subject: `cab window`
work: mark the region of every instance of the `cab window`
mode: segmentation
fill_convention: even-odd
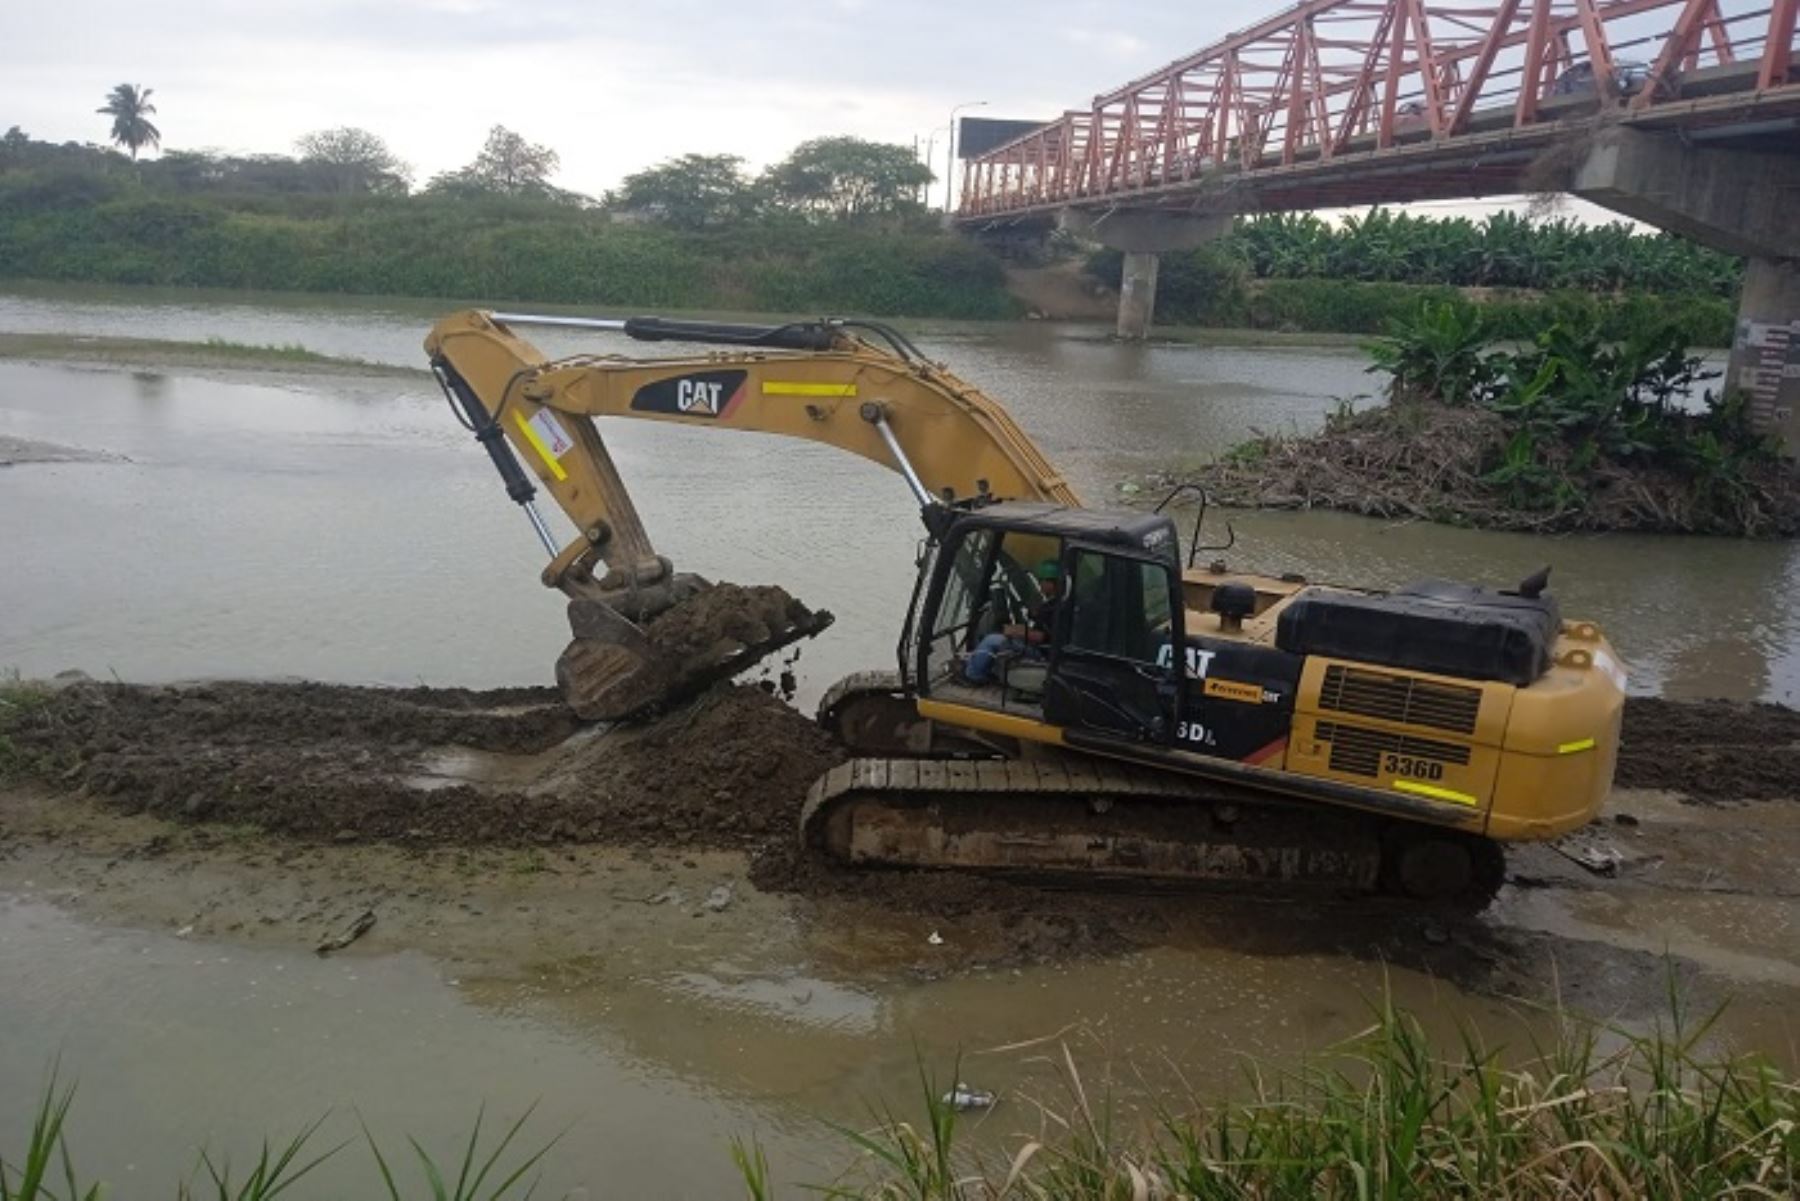
[[[1073,557],[1073,581],[1067,650],[1142,663],[1155,664],[1170,639],[1173,600],[1169,572],[1163,564],[1087,550],[1078,550]]]
[[[987,595],[986,580],[991,564],[994,530],[978,529],[967,534],[958,545],[931,631],[932,658],[953,656],[967,639],[969,630],[980,618],[980,609]]]
[[[953,560],[929,631],[925,679],[956,679],[959,660],[974,652],[989,635],[1001,634],[1022,644],[1038,643],[1047,648],[1057,591],[1050,581],[1059,577],[1060,540],[1054,536],[979,528],[968,531],[955,546]]]

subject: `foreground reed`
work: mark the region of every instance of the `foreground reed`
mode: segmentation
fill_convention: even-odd
[[[1243,1101],[1164,1098],[1154,1128],[1125,1133],[1105,1103],[1093,1104],[1066,1049],[1059,1060],[1065,1105],[1041,1107],[1036,1132],[1018,1136],[1004,1153],[981,1153],[959,1142],[958,1116],[928,1079],[922,1123],[883,1116],[850,1137],[859,1154],[840,1180],[806,1190],[841,1199],[1037,1199],[1117,1201],[1307,1198],[1381,1199],[1480,1198],[1501,1201],[1794,1197],[1800,1180],[1800,1085],[1763,1060],[1708,1050],[1717,1010],[1695,1021],[1672,993],[1669,1017],[1647,1035],[1558,1014],[1552,1039],[1509,1062],[1466,1027],[1456,1047],[1434,1047],[1416,1018],[1385,1003],[1375,1010],[1371,1027],[1311,1065],[1272,1076],[1252,1067]],[[751,1198],[764,1201],[776,1192],[752,1143],[736,1153]]]
[[[1794,1197],[1800,1181],[1800,1084],[1766,1061],[1715,1049],[1718,1010],[1694,1020],[1672,989],[1668,1016],[1647,1034],[1556,1013],[1551,1036],[1522,1055],[1504,1056],[1467,1028],[1452,1047],[1434,1046],[1416,1017],[1385,1002],[1374,1008],[1369,1028],[1308,1065],[1275,1074],[1250,1067],[1242,1100],[1164,1096],[1147,1126],[1122,1123],[1105,1099],[1092,1099],[1066,1047],[1056,1056],[1064,1104],[1008,1107],[1036,1112],[1035,1131],[1019,1134],[999,1151],[972,1146],[961,1117],[921,1065],[922,1119],[881,1109],[866,1129],[841,1128],[849,1162],[836,1180],[800,1190],[842,1201],[975,1201],[1341,1198],[1357,1201],[1454,1198],[1518,1201]],[[529,1110],[496,1138],[483,1139],[480,1117],[452,1163],[441,1165],[412,1139],[413,1171],[398,1173],[365,1128],[369,1182],[356,1196],[442,1201],[504,1201],[533,1195],[537,1170],[556,1141],[520,1146]],[[0,1201],[94,1201],[108,1194],[80,1174],[65,1132],[75,1092],[52,1071],[22,1150],[16,1157],[0,1135]],[[178,1201],[272,1201],[354,1141],[319,1149],[321,1119],[280,1145],[264,1142],[245,1170],[203,1151],[190,1178],[169,1190]],[[770,1164],[755,1138],[734,1140],[728,1151],[750,1201],[771,1201],[780,1193]]]

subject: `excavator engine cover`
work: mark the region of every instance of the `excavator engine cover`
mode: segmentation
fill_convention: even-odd
[[[1295,597],[1279,616],[1275,645],[1291,654],[1320,656],[1470,679],[1501,681],[1525,688],[1547,672],[1561,622],[1556,602],[1548,596],[1529,597],[1438,581],[1422,581],[1390,594],[1370,595],[1315,589]]]

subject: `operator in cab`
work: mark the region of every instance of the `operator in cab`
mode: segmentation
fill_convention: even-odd
[[[1055,624],[1057,607],[1061,599],[1061,567],[1055,559],[1040,562],[1032,573],[1040,599],[1031,606],[1025,624],[1010,624],[982,638],[964,664],[963,674],[966,682],[978,684],[995,682],[995,660],[1002,655],[1043,658]]]

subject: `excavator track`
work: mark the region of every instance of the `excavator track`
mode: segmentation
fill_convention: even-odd
[[[838,682],[822,697],[817,714],[818,724],[854,754],[866,756],[947,759],[984,759],[1013,756],[1019,750],[1016,740],[936,723],[919,715],[915,698],[904,688],[898,672],[873,670],[851,674]]]
[[[1489,840],[1349,811],[1269,798],[1253,791],[1076,755],[971,761],[886,758],[855,758],[819,778],[810,793],[800,822],[805,849],[846,866],[952,869],[1087,881],[1097,878],[1261,892],[1406,897],[1478,908],[1490,901],[1505,875],[1501,849]]]

